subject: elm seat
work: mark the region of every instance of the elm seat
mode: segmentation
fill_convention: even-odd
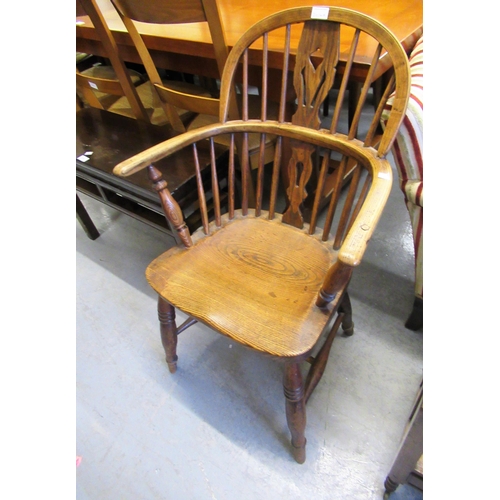
[[[399,182],[411,220],[414,244],[415,262],[415,298],[412,311],[405,325],[410,329],[417,330],[423,327],[423,187],[423,80],[424,76],[423,47],[423,34],[411,51],[409,60],[411,75],[411,92],[406,113],[393,145],[392,150],[399,177]],[[392,96],[387,103],[387,109],[381,119],[384,126],[394,99]]]
[[[159,295],[168,297],[171,304],[182,309],[186,314],[196,317],[221,333],[263,352],[278,356],[299,356],[310,351],[317,341],[317,331],[323,329],[326,312],[314,306],[318,290],[321,286],[326,273],[337,253],[332,248],[332,240],[322,241],[320,230],[312,238],[308,233],[308,224],[302,229],[293,228],[283,225],[280,218],[268,220],[264,212],[260,218],[245,218],[239,210],[231,221],[225,216],[224,232],[215,228],[211,238],[204,238],[203,228],[192,234],[194,246],[188,250],[175,247],[155,259],[147,268],[146,275],[148,282]],[[190,287],[195,281],[211,284],[207,287]],[[245,306],[252,297],[253,307]],[[274,322],[277,312],[280,317],[279,323]],[[231,274],[225,272],[231,267]]]
[[[324,372],[333,341],[341,325],[346,336],[353,335],[352,309],[347,289],[354,269],[361,264],[366,247],[377,225],[392,186],[392,169],[386,158],[406,109],[409,93],[409,70],[407,57],[396,37],[377,21],[363,14],[337,7],[300,7],[279,12],[257,23],[241,36],[230,52],[222,75],[219,122],[188,131],[142,152],[118,164],[114,169],[114,174],[125,177],[146,169],[160,197],[166,218],[178,233],[181,243],[155,259],[147,268],[146,277],[158,294],[158,310],[161,338],[169,371],[177,372],[177,335],[198,321],[217,332],[282,363],[286,416],[291,436],[292,453],[298,463],[305,462],[305,406]],[[342,106],[360,35],[374,38],[372,60],[376,65],[383,49],[395,69],[364,140],[357,139],[358,122],[374,72],[368,71],[348,136],[337,132],[338,115],[335,111],[330,130],[321,129],[320,109],[336,75],[341,36],[344,31],[352,43],[335,106]],[[212,147],[221,136],[229,137],[229,157],[226,167],[227,205],[218,204],[218,172],[212,160],[211,217],[202,183],[198,183],[198,197],[203,225],[191,235],[180,209],[154,163],[182,151],[192,151],[195,165],[199,165],[198,146],[209,142]],[[230,112],[236,74],[241,69],[244,90],[248,88],[248,48],[262,41],[262,101],[269,101],[268,82],[281,90],[278,120],[261,115],[256,119],[249,118],[246,90],[242,95],[242,119],[232,119]],[[257,155],[256,186],[252,185],[249,135],[277,137],[272,169],[265,168],[264,154]],[[283,53],[282,81],[275,81],[266,62],[269,56],[266,41],[273,36],[281,37]],[[334,174],[333,191],[323,224],[318,223],[321,195],[332,155],[339,156],[339,165]],[[375,141],[384,104],[395,88],[394,104],[382,136]],[[286,69],[292,67],[295,109],[289,122],[284,112],[289,100]],[[304,204],[309,192],[315,193],[307,223],[305,219]],[[346,168],[353,169],[347,192],[341,192]],[[189,318],[181,325],[176,324],[176,309],[185,312]],[[290,33],[295,27],[300,35],[297,48],[292,45]],[[301,365],[304,361],[312,363],[304,383]],[[238,159],[241,172],[241,184],[234,180]],[[249,207],[249,191],[255,193],[255,206]]]

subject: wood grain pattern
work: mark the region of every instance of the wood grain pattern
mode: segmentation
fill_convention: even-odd
[[[168,251],[150,264],[146,273],[149,284],[161,295],[167,297],[172,304],[223,334],[255,349],[278,356],[299,356],[308,352],[315,344],[328,317],[329,311],[315,308],[314,303],[325,274],[335,256],[330,244],[321,241],[319,232],[315,238],[302,231],[283,226],[278,218],[272,221],[262,218],[244,218],[239,212],[232,223],[224,216],[224,230],[216,232],[208,239],[197,239],[197,233],[193,234],[193,247],[187,252],[176,247]]]

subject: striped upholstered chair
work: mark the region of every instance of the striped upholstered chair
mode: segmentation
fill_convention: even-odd
[[[415,254],[415,299],[412,313],[406,323],[406,327],[415,331],[422,327],[423,320],[423,65],[423,34],[413,48],[409,58],[411,73],[411,94],[406,114],[393,146],[392,151],[399,175],[400,187],[404,194],[405,200],[409,213],[413,231]]]

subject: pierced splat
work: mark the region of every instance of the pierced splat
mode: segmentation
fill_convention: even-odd
[[[319,129],[321,124],[319,113],[322,104],[333,84],[339,57],[339,49],[340,27],[338,23],[323,23],[319,21],[308,21],[304,26],[299,45],[294,72],[294,86],[297,97],[297,109],[292,118],[292,123],[310,128]],[[303,219],[300,207],[307,196],[306,185],[312,173],[312,154],[315,149],[311,144],[305,145],[291,141],[292,154],[288,166],[289,184],[287,191],[289,202],[289,206],[283,217],[282,221],[299,228],[303,227]]]
[[[323,23],[319,21],[310,21],[305,23],[300,42],[294,72],[294,86],[297,96],[298,108],[292,119],[293,124],[305,126],[310,128],[319,129],[320,123],[319,110],[330,89],[332,88],[339,56],[340,25],[336,23]]]

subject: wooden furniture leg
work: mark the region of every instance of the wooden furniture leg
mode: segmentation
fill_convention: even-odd
[[[411,314],[405,323],[405,327],[413,331],[420,330],[423,326],[423,301],[420,297],[415,297],[413,308]]]
[[[177,360],[178,358],[176,353],[177,341],[177,329],[175,321],[175,308],[161,297],[159,295],[158,300],[158,316],[160,323],[161,339],[166,355],[166,360],[170,373],[175,373],[177,368]]]
[[[284,390],[286,401],[286,414],[288,426],[291,433],[292,452],[296,461],[301,464],[305,462],[306,456],[305,451],[306,441],[305,434],[306,418],[304,392],[302,376],[298,362],[289,362],[285,364],[284,377]]]
[[[76,210],[77,218],[79,221],[85,232],[90,239],[94,240],[98,238],[100,234],[89,215],[77,194],[76,197]]]
[[[423,490],[423,473],[421,477],[419,472],[415,473],[416,465],[423,454],[423,385],[421,385],[417,394],[416,401],[406,428],[396,458],[386,479],[384,484],[385,492],[384,498],[387,498],[391,493],[395,491],[400,484],[408,483],[413,484]],[[418,478],[418,481],[413,480]]]
[[[339,307],[339,312],[344,313],[342,324],[343,331],[345,336],[352,336],[354,332],[354,324],[352,320],[352,308],[349,296],[347,291],[346,291]]]

